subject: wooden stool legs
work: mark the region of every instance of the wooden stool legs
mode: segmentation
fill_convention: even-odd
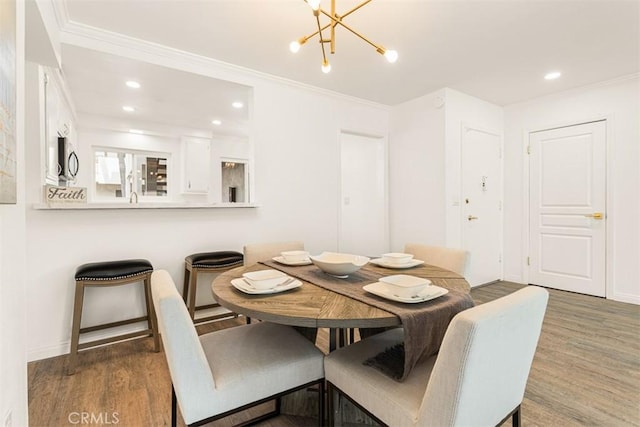
[[[198,272],[221,272],[227,270],[226,268],[197,268],[186,262],[184,274],[183,293],[182,297],[188,309],[191,318],[195,324],[201,323],[209,321],[222,319],[226,318],[237,317],[237,314],[230,312],[196,319],[195,314],[197,310],[199,310],[220,307],[219,303],[213,303],[200,306],[196,305],[197,284]]]
[[[151,296],[150,281],[151,272],[136,276],[122,279],[108,280],[77,280],[76,282],[70,351],[68,361],[67,374],[71,375],[75,373],[77,362],[77,357],[79,350],[103,345],[114,342],[133,338],[151,336],[154,340],[154,351],[159,353],[160,349],[159,337],[156,317]],[[83,307],[85,286],[115,286],[135,283],[143,280],[145,296],[145,301],[146,315],[141,317],[135,318],[82,328],[81,323]],[[96,340],[89,342],[79,343],[80,334],[138,322],[147,321],[147,329],[144,330]]]
[[[74,375],[77,362],[80,328],[84,296],[84,282],[76,282],[72,328],[71,345],[67,370],[67,375]]]

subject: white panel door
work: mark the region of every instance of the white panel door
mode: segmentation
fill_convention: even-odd
[[[463,126],[462,133],[462,216],[462,248],[469,252],[469,256],[465,276],[470,285],[474,286],[502,279],[501,257],[502,223],[501,201],[502,197],[502,170],[501,137],[498,133]]]
[[[530,138],[530,253],[529,282],[554,288],[597,296],[605,296],[606,235],[605,225],[606,179],[606,121],[599,121],[590,123],[531,133]]]
[[[341,165],[340,213],[338,249],[342,252],[368,256],[379,255],[388,251],[386,193],[386,163],[384,139],[351,134],[347,133],[340,133]]]

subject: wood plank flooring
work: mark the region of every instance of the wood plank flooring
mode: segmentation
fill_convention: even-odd
[[[640,426],[640,306],[560,291],[550,290],[550,299],[537,352],[532,367],[522,409],[522,421],[524,426]],[[146,338],[88,350],[80,353],[77,373],[72,376],[65,375],[66,355],[29,363],[28,368],[30,426],[64,426],[81,424],[82,416],[93,425],[165,426],[170,424],[170,380],[163,353],[152,353],[152,339]],[[477,305],[501,297],[522,287],[514,283],[501,282],[472,290],[472,295]],[[263,427],[298,427],[315,424],[314,419],[283,415],[258,424]],[[230,426],[269,409],[269,403],[260,408],[215,422],[212,426]],[[243,320],[233,319],[197,326],[200,333],[241,324]],[[326,331],[320,331],[317,344],[322,348],[328,348]],[[309,391],[308,400],[317,398],[313,391]]]

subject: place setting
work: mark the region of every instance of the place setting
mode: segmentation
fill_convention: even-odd
[[[409,275],[400,274],[396,275],[382,277],[376,282],[363,286],[364,290],[377,296],[390,300],[403,303],[420,303],[435,299],[448,293],[448,289],[433,285],[431,281],[427,279]]]
[[[274,269],[266,269],[262,270],[244,273],[241,278],[236,278],[231,280],[232,286],[244,293],[258,295],[279,293],[300,287],[303,282],[282,272]]]
[[[293,250],[291,251],[284,251],[280,253],[280,256],[273,257],[272,260],[280,264],[291,266],[304,266],[312,264],[312,260],[308,251],[300,250]]]
[[[381,257],[370,260],[371,263],[382,267],[393,269],[405,269],[415,267],[419,265],[424,264],[423,260],[414,259],[414,255],[407,253],[384,253]]]

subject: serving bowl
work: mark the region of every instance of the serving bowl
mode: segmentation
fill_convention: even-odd
[[[319,255],[314,256],[310,256],[311,261],[324,272],[331,275],[342,278],[346,278],[350,274],[355,272],[368,263],[370,259],[368,257],[350,254],[330,252],[324,252]]]
[[[286,281],[288,277],[285,273],[274,269],[268,269],[264,270],[249,272],[243,274],[244,280],[255,289],[272,289]]]
[[[382,262],[389,264],[398,265],[405,264],[409,262],[413,259],[413,255],[406,253],[386,253],[382,255]]]
[[[404,298],[410,298],[417,295],[429,285],[431,284],[430,280],[414,276],[400,274],[380,278],[379,282],[383,283],[385,286],[393,295]]]

